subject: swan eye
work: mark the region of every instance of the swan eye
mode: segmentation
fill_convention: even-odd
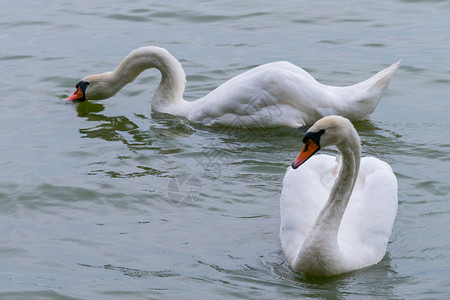
[[[84,92],[87,87],[90,83],[85,81],[81,81],[76,84],[76,88],[80,87],[83,91]]]
[[[320,146],[320,139],[323,133],[325,133],[325,129],[321,129],[320,131],[316,132],[307,132],[303,140],[303,142],[306,146],[308,140],[311,139],[316,145]]]

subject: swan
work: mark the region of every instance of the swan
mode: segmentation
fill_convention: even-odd
[[[134,50],[126,56],[116,69],[111,72],[86,76],[76,84],[76,91],[66,99],[66,102],[105,99],[113,96],[123,87],[134,80],[140,73],[149,68],[157,68],[161,73],[161,80],[153,96],[151,106],[153,111],[184,117],[194,123],[202,123],[206,125],[230,125],[238,127],[276,127],[280,126],[297,127],[312,123],[323,116],[334,114],[341,115],[353,120],[363,120],[374,111],[382,95],[400,64],[400,62],[395,63],[366,80],[355,85],[344,87],[327,86],[316,81],[311,75],[301,68],[284,61],[270,63],[259,66],[241,74],[224,83],[205,96],[195,101],[190,102],[183,99],[186,81],[186,77],[180,62],[165,49],[153,46],[146,46]]]
[[[386,163],[374,157],[365,157],[361,159],[360,139],[355,129],[349,120],[340,116],[327,116],[316,122],[307,132],[303,140],[304,144],[302,151],[285,173],[280,201],[281,222],[280,229],[280,238],[284,256],[294,271],[315,276],[329,276],[344,273],[378,263],[384,256],[397,212],[397,180],[390,166]],[[341,153],[337,158],[327,155],[313,155],[320,149],[334,144]]]

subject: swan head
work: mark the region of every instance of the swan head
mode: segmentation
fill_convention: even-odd
[[[65,101],[70,102],[83,102],[87,100],[100,100],[108,98],[112,96],[117,92],[109,85],[107,83],[111,76],[110,73],[112,72],[107,72],[102,74],[96,74],[87,76],[80,80],[76,85],[76,91],[72,95],[65,99]]]
[[[317,121],[312,127],[308,129],[303,139],[304,145],[299,155],[292,164],[292,168],[296,169],[322,148],[332,145],[336,145],[339,149],[344,144],[348,144],[350,139],[356,139],[359,144],[359,138],[354,127],[350,121],[344,117],[332,115],[333,116],[327,116]]]

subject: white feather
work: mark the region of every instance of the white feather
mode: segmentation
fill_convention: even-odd
[[[259,66],[229,80],[202,98],[192,102],[184,101],[183,96],[185,88],[185,74],[180,63],[166,49],[149,46],[136,49],[127,56],[114,71],[84,77],[82,81],[89,82],[85,95],[86,100],[106,99],[112,96],[146,69],[157,68],[162,74],[161,81],[153,96],[152,109],[156,111],[184,117],[195,123],[258,127],[271,127],[282,126],[297,127],[312,123],[324,116],[334,114],[345,116],[353,120],[361,120],[367,118],[374,110],[398,67],[399,63],[394,64],[362,82],[348,87],[337,87],[324,85],[318,82],[306,71],[288,62],[280,61]]]
[[[283,186],[280,202],[281,220],[280,233],[281,244],[287,260],[295,270],[316,275],[332,275],[350,271],[378,263],[384,256],[397,212],[397,180],[390,166],[386,163],[374,157],[365,157],[361,159],[359,172],[352,175],[357,178],[353,189],[348,192],[349,200],[341,220],[335,220],[334,226],[338,228],[337,235],[337,245],[333,243],[333,238],[321,240],[321,244],[313,246],[305,244],[306,238],[320,240],[320,237],[310,237],[318,232],[324,235],[323,231],[313,230],[322,224],[316,224],[319,215],[324,215],[330,203],[340,199],[331,199],[330,193],[339,176],[338,171],[346,163],[345,158],[341,161],[330,155],[314,155],[302,165],[296,169],[289,167],[284,177]],[[322,262],[321,266],[317,267],[315,259],[319,260],[321,255],[312,256],[309,261],[298,263],[305,252],[305,247],[320,248],[317,252],[334,254]],[[351,179],[339,182],[343,185],[350,185]]]

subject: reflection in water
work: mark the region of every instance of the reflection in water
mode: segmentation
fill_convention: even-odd
[[[178,153],[183,151],[181,148],[175,147],[173,141],[176,136],[189,136],[194,131],[190,127],[184,124],[183,121],[170,115],[153,113],[152,120],[141,114],[134,114],[135,121],[125,116],[107,116],[100,113],[104,108],[103,104],[94,103],[87,101],[77,104],[76,109],[79,117],[85,118],[87,121],[100,123],[88,128],[84,128],[79,130],[83,137],[90,138],[100,138],[106,141],[120,141],[128,147],[131,151],[135,151],[148,149],[157,150],[161,153]],[[146,123],[144,130],[137,124],[142,122]],[[162,137],[165,141],[161,142]]]
[[[220,177],[225,169],[233,164],[240,165],[245,159],[246,163],[266,161],[272,161],[272,158],[263,159],[275,149],[280,149],[284,156],[278,159],[281,167],[293,158],[292,153],[300,150],[304,131],[293,128],[236,128],[224,126],[208,127],[198,124],[192,124],[182,118],[161,113],[151,112],[151,118],[140,114],[109,116],[102,114],[104,106],[96,102],[87,101],[76,105],[77,115],[95,125],[79,130],[83,137],[122,142],[131,152],[150,150],[158,154],[168,155],[172,154],[183,153],[192,158],[204,171],[204,175],[212,177]],[[353,123],[361,138],[363,156],[375,156],[392,165],[396,174],[402,176],[402,171],[397,169],[393,164],[399,156],[405,159],[422,161],[424,157],[433,157],[445,160],[449,155],[443,152],[443,147],[435,148],[425,142],[422,144],[405,142],[406,138],[396,131],[386,130],[389,126],[371,121],[359,121]],[[193,151],[191,142],[184,139],[188,137],[203,139],[199,148]],[[158,172],[149,172],[146,165],[138,172],[142,177],[146,174],[158,174]],[[110,176],[120,176],[122,175],[110,172]],[[126,176],[140,176],[132,172]],[[333,154],[333,150],[324,151]]]
[[[220,194],[225,183],[238,180],[251,191],[260,191],[259,187],[268,182],[280,185],[285,168],[300,150],[304,132],[294,128],[256,129],[221,127],[206,127],[202,125],[192,124],[181,118],[153,112],[150,117],[136,114],[129,116],[120,115],[106,116],[103,112],[104,108],[102,104],[86,102],[77,105],[78,116],[85,119],[87,125],[79,131],[83,138],[101,139],[107,142],[119,142],[127,151],[114,159],[106,160],[95,173],[101,173],[111,177],[128,178],[144,176],[153,177],[179,177],[177,173],[195,175],[206,192],[214,194],[216,189],[220,197],[234,203],[240,203],[239,191],[227,198]],[[230,266],[230,261],[222,264],[207,264],[216,271],[231,276],[233,281],[242,281],[249,282],[258,277],[258,282],[251,283],[269,285],[263,278],[276,278],[280,294],[298,297],[345,298],[348,294],[363,295],[376,295],[388,298],[395,298],[395,281],[390,286],[391,276],[401,283],[408,280],[395,274],[398,267],[392,265],[388,254],[378,265],[335,277],[325,278],[306,277],[292,272],[286,264],[281,251],[269,257],[270,262],[263,262],[264,268],[252,268],[245,266]],[[444,172],[439,169],[430,170],[426,169],[430,159],[448,160],[447,146],[434,147],[427,139],[431,135],[418,131],[420,143],[407,136],[408,132],[395,132],[395,126],[374,121],[353,122],[361,138],[363,154],[377,157],[391,164],[399,180],[399,190],[409,190],[399,194],[418,193],[422,190],[443,197],[447,186],[442,182],[431,181],[426,179],[430,172]],[[212,202],[196,201],[194,208],[205,207]],[[118,161],[124,161],[131,165],[122,169],[114,163]],[[189,158],[201,171],[188,165]],[[404,218],[407,213],[400,211],[398,218]],[[383,290],[379,290],[379,282],[384,282]],[[274,193],[273,197],[276,202],[279,194]],[[424,199],[416,195],[414,199]],[[419,167],[421,172],[413,171]],[[413,130],[408,134],[417,134]],[[166,166],[173,166],[170,171]],[[397,227],[396,231],[405,230]],[[406,199],[399,198],[400,203]],[[108,164],[111,168],[106,170]]]
[[[263,262],[264,268],[269,278],[275,277],[284,284],[280,286],[279,293],[292,298],[305,297],[327,299],[347,299],[349,295],[359,295],[363,297],[368,295],[372,295],[386,299],[395,299],[395,283],[391,281],[393,276],[396,272],[391,265],[392,262],[388,252],[380,263],[361,269],[347,273],[329,277],[320,277],[306,276],[300,273],[293,272],[289,266],[284,260],[282,251],[281,250],[276,253],[278,261],[267,261]],[[384,285],[381,291],[379,284],[381,282],[391,282],[392,284]],[[275,254],[271,259],[275,259]],[[360,283],[355,286],[355,282]]]
[[[102,104],[88,101],[76,104],[77,116],[85,119],[91,126],[79,129],[82,138],[101,139],[107,142],[119,142],[126,147],[125,153],[120,148],[109,171],[105,161],[92,162],[90,165],[100,167],[89,171],[88,175],[95,175],[101,173],[113,178],[129,178],[147,176],[166,176],[168,167],[163,163],[171,158],[166,155],[181,153],[184,151],[185,145],[177,137],[189,137],[193,132],[191,128],[183,123],[183,121],[164,114],[152,114],[152,120],[143,115],[135,114],[131,116],[125,116],[121,115],[113,116],[107,116],[101,113],[105,109]],[[118,165],[122,166],[122,170],[119,170]]]
[[[349,295],[355,295],[357,300],[365,298],[370,295],[384,299],[396,299],[396,294],[395,285],[399,282],[393,281],[396,273],[391,266],[391,260],[388,253],[379,264],[375,265],[348,273],[329,277],[312,277],[293,272],[289,266],[285,261],[281,249],[273,251],[270,255],[260,256],[260,262],[259,267],[256,267],[241,263],[247,259],[240,257],[233,257],[233,261],[228,263],[226,268],[223,264],[219,265],[198,260],[199,264],[207,266],[216,272],[225,275],[228,280],[245,284],[250,284],[257,292],[259,288],[265,289],[269,286],[278,292],[276,293],[280,299],[309,299],[313,298],[326,299],[348,299]],[[207,273],[210,280],[214,280],[215,274]],[[383,289],[380,289],[380,282],[387,283],[383,285]],[[405,280],[405,278],[399,278],[399,280]]]
[[[54,1],[48,6],[36,1],[11,1],[1,9],[3,31],[1,44],[2,86],[1,116],[2,179],[0,186],[2,219],[0,248],[2,267],[0,299],[98,299],[177,299],[340,299],[447,299],[450,292],[448,277],[450,195],[450,124],[448,119],[450,86],[448,25],[449,1],[418,0],[373,1],[368,5],[343,5],[338,1],[314,2],[285,1],[281,6],[267,0],[256,6],[244,1],[195,1],[188,7],[185,1],[152,2],[137,0],[124,4],[120,1],[83,1],[83,11],[65,1]],[[354,122],[361,137],[364,155],[373,155],[391,164],[399,180],[399,209],[391,241],[388,247],[392,261],[387,257],[378,265],[329,280],[306,278],[291,271],[285,262],[279,243],[279,195],[285,169],[299,153],[304,133],[291,129],[225,131],[221,128],[206,128],[166,115],[150,113],[149,101],[161,75],[149,71],[111,100],[65,105],[63,99],[73,92],[73,85],[79,78],[96,70],[110,70],[116,67],[117,59],[130,52],[131,45],[150,45],[163,46],[184,59],[182,63],[188,73],[187,100],[197,99],[235,75],[262,63],[281,59],[316,68],[310,72],[322,79],[336,78],[341,84],[351,83],[352,79],[381,64],[401,58],[405,61],[370,121]],[[185,174],[193,175],[201,181],[202,190],[194,205],[175,206],[167,194],[168,182]],[[86,34],[88,28],[96,28],[97,35]],[[345,74],[338,70],[347,69],[350,59],[352,70]],[[206,167],[217,173],[204,177]],[[83,37],[83,44],[72,42],[78,37]]]
[[[146,122],[153,132],[174,137],[180,136],[187,137],[198,131],[205,131],[217,136],[212,145],[204,145],[205,148],[218,147],[224,147],[231,152],[241,152],[250,149],[255,151],[268,145],[284,148],[286,144],[280,145],[280,141],[287,141],[291,145],[299,145],[307,127],[298,129],[290,128],[248,128],[224,126],[207,127],[201,124],[192,124],[183,118],[156,112],[151,112],[151,119],[139,114],[133,114],[140,121]],[[153,134],[147,130],[143,130],[130,118],[123,116],[106,116],[100,113],[104,110],[104,105],[95,102],[88,101],[76,104],[77,116],[84,118],[88,121],[101,122],[101,124],[88,128],[80,129],[80,133],[89,138],[101,138],[107,141],[121,141],[128,146],[130,150],[153,149],[150,147],[143,147],[143,144],[151,146],[153,142],[152,138]],[[373,146],[380,145],[388,146],[393,145],[398,146],[400,135],[395,132],[389,132],[370,121],[359,121],[353,123],[361,138],[364,150],[370,151]],[[124,137],[123,132],[129,133],[130,137]]]
[[[160,277],[164,278],[169,277],[173,277],[182,276],[179,274],[175,273],[170,270],[150,271],[143,270],[124,267],[118,266],[114,266],[109,264],[101,266],[95,266],[87,264],[78,263],[80,266],[88,268],[95,268],[108,270],[117,271],[121,272],[123,275],[128,276],[135,278],[154,277]]]
[[[199,176],[217,179],[233,165],[238,165],[253,163],[261,165],[273,160],[269,157],[265,159],[265,155],[272,155],[273,149],[280,149],[280,152],[300,152],[304,131],[293,128],[240,128],[225,126],[206,127],[200,124],[193,124],[182,118],[161,113],[151,112],[151,118],[140,114],[109,116],[103,115],[104,105],[95,102],[87,101],[76,104],[77,116],[84,118],[89,122],[93,122],[94,126],[80,129],[82,137],[122,142],[132,153],[149,150],[156,154],[167,155],[181,153],[186,153],[204,172]],[[400,134],[385,130],[385,126],[377,124],[371,121],[359,121],[354,124],[361,138],[363,154],[377,157],[389,163],[393,160],[389,158],[399,154],[399,151],[409,151],[411,146],[404,143]],[[150,175],[160,175],[165,172],[154,170],[149,170],[147,166],[140,165],[137,171],[123,173],[111,171],[105,173],[112,177],[130,177]],[[199,150],[193,150],[191,142],[183,139],[189,137],[199,137],[203,139]],[[293,154],[287,154],[278,159],[277,166],[284,168],[290,160],[294,159]],[[135,159],[135,155],[125,155],[121,159]],[[331,155],[336,153],[332,150],[327,150]]]
[[[84,101],[86,102],[83,102],[75,104],[76,105],[77,115],[79,117],[87,117],[91,114],[100,112],[104,110],[104,105],[100,104],[101,103],[96,103],[88,101]]]

